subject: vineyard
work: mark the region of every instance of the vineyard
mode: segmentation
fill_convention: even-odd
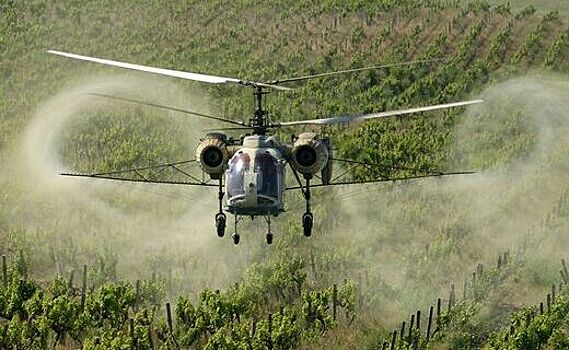
[[[568,138],[569,124],[569,10],[564,3],[516,4],[462,0],[386,1],[325,0],[319,3],[283,0],[270,2],[174,1],[0,1],[0,195],[0,347],[7,349],[448,349],[569,349],[569,273],[567,265],[569,240]],[[437,170],[476,170],[477,174],[463,177],[345,188],[314,192],[315,234],[310,238],[303,237],[300,222],[303,206],[299,193],[287,193],[287,213],[275,220],[275,244],[264,245],[264,223],[248,220],[242,227],[243,242],[237,247],[214,236],[215,193],[205,190],[64,179],[53,174],[62,171],[102,171],[191,159],[198,137],[213,126],[170,112],[106,101],[88,94],[100,92],[129,96],[230,118],[245,119],[253,106],[250,90],[227,86],[207,86],[152,77],[46,55],[47,48],[174,69],[251,79],[259,81],[388,63],[445,58],[420,64],[308,81],[290,93],[272,92],[267,100],[272,119],[281,121],[347,115],[477,98],[487,101],[483,106],[323,129],[332,139],[337,156],[382,165],[380,169],[363,169],[353,177],[407,175],[410,169]],[[290,138],[289,130],[279,130],[280,138]]]

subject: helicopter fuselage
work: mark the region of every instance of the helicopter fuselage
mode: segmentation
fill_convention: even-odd
[[[283,153],[283,148],[277,137],[264,135],[253,135],[244,138],[242,147],[235,152],[228,162],[228,168],[225,173],[225,189],[227,197],[225,210],[235,215],[252,216],[264,216],[269,215],[276,216],[284,211],[285,173],[287,162]]]

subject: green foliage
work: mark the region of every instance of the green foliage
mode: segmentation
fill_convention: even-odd
[[[520,20],[532,15],[537,11],[535,7],[533,5],[529,5],[523,9],[520,13],[516,15],[516,19]]]
[[[108,283],[103,285],[87,298],[85,306],[90,322],[97,327],[102,327],[106,325],[115,328],[123,326],[128,319],[129,315],[129,308],[133,307],[135,302],[135,294],[131,284],[125,283]]]
[[[557,61],[559,56],[563,56],[563,50],[567,51],[569,47],[569,29],[559,33],[555,39],[553,43],[548,49],[544,59],[543,66],[549,68],[553,68]]]
[[[537,349],[550,346],[556,349],[562,349],[567,343],[567,336],[566,338],[569,310],[569,300],[566,296],[562,296],[551,306],[551,311],[543,314],[535,315],[537,312],[535,308],[525,308],[521,311],[512,315],[511,320],[512,328],[496,333],[490,340],[488,345],[493,348],[510,349]]]
[[[95,2],[0,1],[0,73],[3,77],[0,102],[0,145],[6,153],[21,133],[33,109],[72,76],[92,69],[46,56],[44,49],[49,47],[177,69],[248,78],[267,79],[402,61],[446,58],[441,61],[313,81],[297,88],[294,96],[273,93],[268,104],[276,119],[318,117],[375,111],[467,99],[489,81],[507,76],[508,69],[545,67],[556,72],[567,72],[568,36],[558,12],[549,12],[536,24],[533,5],[512,18],[510,6],[478,1],[459,9],[459,1],[361,1],[329,0],[319,3],[282,0],[263,4],[254,1],[161,3],[143,2],[140,7],[114,0],[102,7]],[[255,258],[236,286],[218,292],[206,288],[195,296],[180,296],[175,303],[172,330],[164,315],[165,279],[139,281],[138,286],[120,280],[118,248],[97,247],[97,252],[83,252],[69,244],[31,238],[13,228],[2,236],[2,252],[17,252],[7,283],[0,291],[0,316],[8,327],[0,327],[0,342],[5,348],[42,349],[58,346],[92,349],[143,349],[187,347],[214,349],[289,349],[325,339],[342,324],[333,318],[334,284],[361,268],[360,251],[349,248],[310,247],[318,265],[309,279],[307,243],[293,224],[273,250]],[[458,111],[428,114],[418,118],[383,120],[343,129],[326,130],[336,138],[337,153],[343,157],[379,164],[376,170],[356,172],[355,178],[408,175],[420,170],[439,171],[450,161],[480,169],[495,167],[526,155],[536,140],[526,116],[517,111],[508,111],[506,123],[490,133],[481,133],[467,143],[465,153],[453,154],[448,147],[453,141]],[[58,153],[66,167],[79,171],[104,171],[187,158],[190,149],[184,127],[169,115],[143,108],[107,106],[82,111],[59,136]],[[476,320],[490,295],[513,273],[507,269],[489,269],[473,288],[469,301],[460,301],[442,317],[438,341],[452,348],[475,348],[485,343]],[[410,246],[401,275],[418,280],[457,254],[470,231],[458,218],[441,223],[440,234],[434,231],[429,256],[415,254]],[[401,295],[402,287],[385,282],[380,274],[371,277],[375,289],[364,291],[351,280],[338,284],[336,305],[351,326],[378,329],[378,325],[356,325],[362,308],[360,293],[373,305],[391,299],[406,305],[412,297]],[[516,329],[519,342],[501,332],[492,340],[497,348],[550,346],[566,348],[568,329],[561,305],[559,311],[533,319],[529,327]],[[210,109],[242,118],[250,111],[248,92],[222,87],[204,87],[214,101]],[[62,273],[85,262],[90,262],[88,291],[77,290],[60,276],[43,284],[27,277],[38,267]],[[151,271],[165,277],[167,268],[178,268],[174,259],[150,259]],[[2,197],[0,217],[18,212],[21,208],[8,208]],[[391,237],[378,240],[380,244],[401,233],[399,227],[386,230]],[[481,128],[495,116],[482,115],[475,126]],[[4,185],[3,197],[13,190]],[[54,223],[52,230],[59,231],[61,223]],[[569,207],[560,202],[559,213]],[[420,217],[424,212],[419,208],[414,214]],[[375,243],[366,248],[373,252]]]

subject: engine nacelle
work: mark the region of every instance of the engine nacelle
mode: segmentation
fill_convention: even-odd
[[[201,140],[196,150],[196,158],[201,168],[205,173],[209,174],[212,179],[220,179],[226,169],[230,155],[230,151],[227,144],[227,138],[225,134],[221,133],[208,133],[205,138]]]
[[[300,135],[295,142],[291,151],[291,163],[292,167],[306,177],[310,178],[324,169],[328,162],[328,146],[314,133],[308,132]]]

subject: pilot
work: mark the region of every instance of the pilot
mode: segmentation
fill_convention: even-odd
[[[262,151],[256,155],[255,160],[255,165],[256,171],[261,174],[261,182],[260,187],[258,187],[257,193],[274,198],[278,198],[278,190],[277,186],[278,184],[277,163],[274,157],[270,153],[266,151]]]
[[[229,171],[227,180],[228,188],[228,194],[230,198],[240,194],[244,194],[244,176],[245,172],[249,169],[250,163],[250,156],[246,153],[240,153],[235,156],[232,160],[229,167]]]

